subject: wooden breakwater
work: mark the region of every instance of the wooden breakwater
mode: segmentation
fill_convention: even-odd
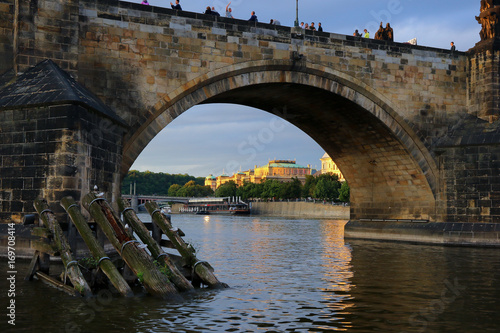
[[[131,286],[139,283],[147,293],[164,299],[181,300],[179,293],[206,286],[216,289],[229,287],[224,283],[219,281],[213,273],[214,269],[209,263],[197,258],[193,247],[182,239],[183,231],[173,227],[169,216],[165,215],[153,201],[145,205],[158,229],[152,235],[125,200],[119,200],[121,214],[117,213],[102,194],[89,193],[82,198],[82,205],[94,220],[88,221],[81,212],[78,204],[70,197],[63,198],[60,203],[69,215],[71,221],[66,233],[44,198],[38,198],[33,202],[40,221],[31,230],[32,236],[39,238],[33,240],[32,246],[35,251],[26,276],[26,280],[40,280],[71,295],[93,296],[98,289],[107,288],[111,285],[122,295],[126,297],[134,296]],[[71,232],[69,226],[73,224],[91,252],[91,257],[84,258],[85,262],[76,260],[70,243],[75,243],[76,233]],[[59,276],[50,273],[50,256],[57,257],[62,261],[64,268],[63,274]],[[162,232],[166,235],[175,249],[179,251],[181,260],[177,260],[175,255],[162,250]],[[121,260],[113,259],[104,251],[101,234],[105,235]],[[95,230],[90,227],[91,222]]]

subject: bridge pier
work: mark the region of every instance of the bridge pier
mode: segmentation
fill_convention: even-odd
[[[0,92],[0,150],[1,161],[0,170],[0,201],[0,222],[21,222],[24,215],[34,212],[33,202],[38,197],[44,197],[48,202],[51,210],[57,214],[60,221],[66,221],[64,210],[59,204],[59,200],[66,196],[71,196],[78,202],[83,195],[93,190],[95,185],[102,191],[110,195],[120,195],[120,172],[123,133],[124,129],[123,121],[52,62],[45,61],[18,77],[16,81]]]

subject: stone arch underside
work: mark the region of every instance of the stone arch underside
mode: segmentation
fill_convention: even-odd
[[[314,139],[335,161],[351,186],[351,219],[356,220],[435,220],[439,218],[436,212],[436,198],[438,193],[437,170],[434,161],[427,150],[412,131],[391,107],[389,102],[370,88],[340,75],[329,74],[308,68],[294,69],[289,66],[280,69],[267,67],[212,76],[206,80],[177,89],[176,93],[168,95],[156,105],[147,123],[142,124],[126,138],[122,171],[124,175],[147,144],[171,121],[194,105],[210,103],[232,103],[250,106],[274,113],[298,127]]]

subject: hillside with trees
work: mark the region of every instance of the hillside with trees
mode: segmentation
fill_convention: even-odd
[[[142,195],[158,195],[165,196],[169,195],[169,190],[171,186],[175,184],[181,187],[192,181],[191,185],[196,185],[204,187],[204,182],[205,178],[201,177],[196,177],[185,174],[156,173],[148,171],[142,172],[135,170],[130,170],[122,183],[122,194],[130,194],[130,184],[136,183],[136,193]]]

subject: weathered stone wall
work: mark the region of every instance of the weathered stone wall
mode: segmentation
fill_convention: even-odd
[[[0,75],[6,71],[12,68],[14,63],[13,51],[14,45],[14,13],[15,9],[14,5],[15,1],[13,0],[0,0]]]
[[[36,108],[8,110],[0,110],[0,121],[1,125],[0,140],[0,201],[2,206],[0,210],[0,222],[20,222],[25,214],[34,213],[33,202],[35,198],[40,197],[47,199],[52,210],[58,214],[63,212],[58,201],[65,196],[72,195],[78,202],[81,194],[92,190],[94,185],[98,184],[101,190],[110,193],[118,193],[116,188],[119,183],[119,166],[121,162],[121,150],[122,130],[96,114],[76,105],[59,105]],[[60,222],[66,222],[65,218]]]
[[[64,0],[66,1],[52,0],[35,1],[27,0],[18,0],[19,4],[19,30],[17,36],[17,53],[15,63],[15,70],[22,73],[31,67],[46,59],[51,59],[62,69],[77,77],[78,42],[79,34],[79,0]]]
[[[456,124],[467,122],[473,125],[466,130],[472,133],[481,133],[483,127],[474,125],[478,117],[494,115],[496,85],[495,73],[495,65],[478,53],[469,60],[465,53],[333,34],[307,31],[298,36],[291,28],[204,15],[112,0],[36,1],[20,1],[19,55],[15,67],[21,71],[48,57],[67,70],[117,112],[131,127],[125,136],[121,174],[125,173],[152,138],[175,118],[196,104],[230,102],[253,106],[275,113],[301,128],[315,140],[333,157],[352,186],[352,202],[351,217],[358,219],[418,219],[436,221],[446,220],[452,206],[463,208],[454,163],[461,163],[457,156],[466,154],[466,145],[448,144],[445,153],[439,143]],[[483,132],[488,143],[494,144],[494,138]],[[490,209],[490,220],[498,213]],[[498,171],[493,164],[490,169],[492,174]],[[477,164],[474,169],[479,173],[482,169]],[[492,187],[497,178],[490,178]],[[483,215],[475,215],[481,221]]]
[[[500,146],[496,145],[470,145],[470,146],[451,148],[447,149],[444,158],[444,179],[446,186],[448,195],[447,200],[447,222],[469,222],[500,223]]]
[[[469,112],[475,116],[488,121],[494,121],[499,119],[500,113],[500,41],[496,40],[489,40],[478,43],[475,48],[469,50],[469,61],[470,75],[468,84]]]
[[[336,219],[349,220],[349,207],[345,207],[340,205],[336,206],[329,204],[306,202],[252,202],[252,214],[261,215],[276,216],[302,218],[321,218]]]

